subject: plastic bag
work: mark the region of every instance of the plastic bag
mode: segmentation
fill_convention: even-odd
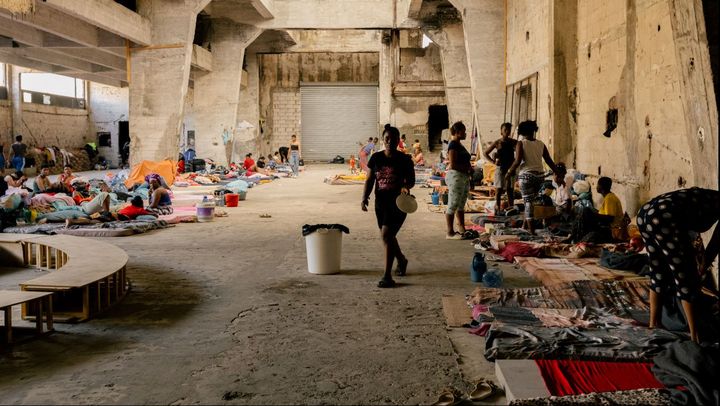
[[[319,229],[337,229],[349,235],[349,229],[347,226],[340,224],[322,224],[310,225],[306,224],[302,226],[302,236],[306,236],[313,233]]]

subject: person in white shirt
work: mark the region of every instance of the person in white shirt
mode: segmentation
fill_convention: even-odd
[[[556,165],[558,171],[553,180],[553,186],[555,187],[554,204],[560,213],[572,211],[572,196],[571,192],[574,181],[574,176],[567,173],[567,169],[565,163],[559,161]]]

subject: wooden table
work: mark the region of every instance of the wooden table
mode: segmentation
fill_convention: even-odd
[[[24,306],[31,306],[35,308],[35,312],[38,316],[35,319],[35,326],[36,334],[39,335],[43,333],[43,312],[46,323],[48,332],[53,330],[52,292],[36,292],[18,291],[0,290],[0,310],[3,310],[4,314],[5,339],[8,344],[13,343],[12,310],[12,306],[20,304]]]

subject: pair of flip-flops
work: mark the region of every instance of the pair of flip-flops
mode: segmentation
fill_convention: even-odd
[[[497,393],[499,388],[493,381],[483,378],[475,382],[473,389],[467,397],[464,397],[463,393],[452,387],[446,387],[441,394],[433,406],[454,406],[459,404],[466,400],[473,402],[477,401],[481,401],[489,398]]]

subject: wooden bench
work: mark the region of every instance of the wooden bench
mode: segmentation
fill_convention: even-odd
[[[51,271],[45,275],[20,283],[21,290],[28,292],[54,292],[52,303],[57,321],[79,321],[86,320],[110,307],[121,300],[127,292],[128,286],[126,275],[127,254],[121,249],[108,243],[86,238],[62,235],[56,236],[28,235],[0,234],[0,244],[17,243],[21,248],[22,264]],[[26,305],[23,309],[23,318],[34,318],[38,315]]]
[[[38,315],[35,319],[36,324],[35,329],[35,333],[39,335],[43,333],[43,318],[47,324],[47,331],[53,331],[52,292],[30,292],[18,291],[0,290],[0,309],[4,314],[4,322],[5,342],[10,345],[13,341],[12,307],[19,304],[23,306],[23,308],[30,307],[34,308],[35,314]]]

